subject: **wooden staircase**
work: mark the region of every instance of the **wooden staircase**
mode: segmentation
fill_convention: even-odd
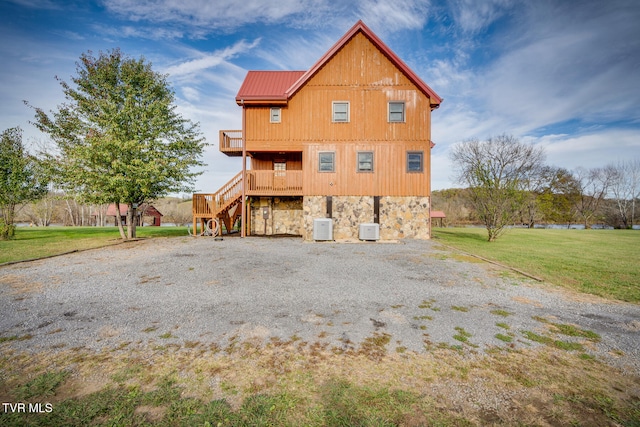
[[[242,171],[235,176],[215,193],[209,194],[200,193],[193,195],[192,207],[194,234],[199,220],[201,225],[202,231],[206,222],[217,218],[225,225],[227,232],[231,230],[237,219],[241,214],[242,190]]]

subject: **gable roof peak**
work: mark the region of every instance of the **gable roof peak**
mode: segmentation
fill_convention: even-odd
[[[289,98],[295,94],[310,79],[341,49],[360,31],[366,37],[397,67],[404,73],[409,80],[431,99],[432,108],[438,108],[442,100],[427,84],[423,81],[361,20],[358,20],[316,63],[293,84],[286,92],[286,97]]]

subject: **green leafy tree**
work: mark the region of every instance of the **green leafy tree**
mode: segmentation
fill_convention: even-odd
[[[91,204],[114,203],[119,214],[121,203],[132,207],[127,214],[127,236],[118,220],[122,239],[135,237],[135,214],[137,206],[174,192],[191,192],[196,173],[192,168],[204,165],[199,159],[206,145],[196,124],[183,118],[176,112],[175,97],[167,81],[167,76],[154,72],[149,62],[124,56],[118,48],[95,56],[90,52],[82,55],[76,65],[77,76],[72,77],[72,85],[59,79],[66,101],[50,116],[37,107],[35,125],[55,142],[56,150],[48,155],[59,187],[69,193],[80,195],[83,201]]]
[[[22,130],[18,127],[2,131],[0,143],[0,240],[10,239],[14,236],[15,230],[14,220],[16,206],[23,203],[36,200],[45,194],[47,190],[47,183],[39,167],[38,161],[26,151],[22,141]]]
[[[571,172],[566,169],[552,166],[547,166],[542,169],[545,184],[537,198],[545,221],[556,223],[566,223],[569,225],[575,220],[576,213],[573,207],[579,196],[579,191],[578,184]]]
[[[544,161],[544,152],[542,148],[522,143],[515,137],[508,135],[503,135],[484,141],[472,140],[457,144],[453,149],[451,157],[456,169],[458,182],[468,186],[470,198],[479,218],[487,229],[489,241],[495,241],[504,231],[506,226],[515,221],[528,196],[527,186],[534,170],[541,167]]]

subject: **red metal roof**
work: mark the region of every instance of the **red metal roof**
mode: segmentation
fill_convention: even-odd
[[[307,71],[249,71],[236,97],[236,101],[240,106],[243,102],[277,101],[285,102],[289,99],[303,86],[345,45],[359,32],[368,38],[396,67],[400,69],[411,82],[430,98],[433,109],[438,107],[443,100],[425,83],[386,45],[360,20],[317,62],[312,68]]]
[[[154,206],[144,203],[139,206],[136,213],[144,212],[148,216],[165,216],[159,212]],[[116,216],[116,208],[114,202],[107,207],[106,216]],[[124,216],[128,213],[129,205],[127,204],[121,203],[119,207],[120,209],[120,215]]]
[[[249,71],[236,97],[236,101],[240,104],[243,102],[268,101],[287,101],[286,93],[287,89],[293,85],[306,71]]]

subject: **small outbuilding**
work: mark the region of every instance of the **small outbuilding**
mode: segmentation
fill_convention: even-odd
[[[144,203],[137,208],[135,222],[137,226],[143,226],[143,217],[151,217],[151,222],[150,226],[160,226],[163,214],[162,214],[152,205]],[[126,222],[126,217],[130,206],[126,204],[120,204],[120,220],[124,225]],[[110,204],[107,209],[106,216],[114,216],[114,225],[118,226],[117,220],[117,216],[115,204]]]
[[[446,219],[446,216],[444,212],[442,211],[432,211],[429,213],[433,223],[434,218],[435,219],[439,219],[439,226],[442,227],[443,227],[443,220]]]

